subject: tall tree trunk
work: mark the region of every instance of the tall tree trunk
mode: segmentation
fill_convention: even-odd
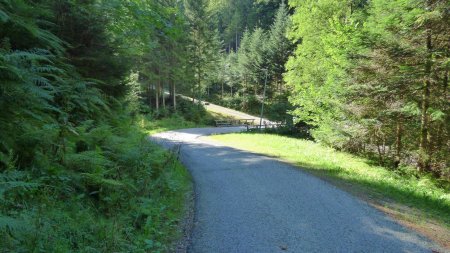
[[[422,97],[421,120],[420,142],[419,149],[419,171],[429,171],[430,169],[429,144],[429,120],[428,111],[430,102],[431,88],[431,80],[432,58],[432,38],[431,29],[428,27],[426,31],[426,39],[427,53],[427,57],[425,65],[425,80],[423,86]]]
[[[238,50],[238,32],[236,27],[236,39],[235,52],[239,51]]]
[[[441,150],[444,148],[445,142],[445,136],[441,136],[445,134],[445,132],[446,122],[450,122],[448,120],[448,115],[446,115],[444,119],[440,122],[438,124],[436,138],[436,149]],[[448,68],[445,72],[443,80],[442,93],[442,99],[446,104],[447,102],[447,93],[448,87],[449,73]]]
[[[172,79],[169,79],[169,88],[168,86],[169,90],[169,99],[173,107],[173,83]]]
[[[161,82],[161,91],[162,101],[162,105],[164,109],[166,108],[165,97],[165,87],[164,82]]]
[[[197,102],[199,103],[201,95],[200,96],[201,92],[201,70],[202,69],[198,68],[198,80],[197,80],[198,82],[197,87],[198,85],[197,90]]]
[[[244,75],[244,89],[246,94],[249,95],[248,86],[247,81],[247,77],[248,76]]]
[[[157,80],[155,86],[155,106],[157,113],[159,113],[160,97],[160,81],[161,83],[160,74],[160,70],[159,67],[156,71],[157,75]]]
[[[151,108],[152,104],[152,86],[150,82],[147,87],[147,92],[148,104]]]
[[[379,163],[380,161],[381,166],[384,166],[384,161],[382,152],[380,142],[379,144],[379,140],[377,140],[377,148],[379,159]]]
[[[176,112],[177,109],[176,93],[176,86],[174,81],[172,79],[172,97],[173,107]]]
[[[403,126],[403,121],[401,116],[400,116],[397,121],[396,130],[396,151],[394,165],[397,169],[401,161],[402,144]]]
[[[160,91],[159,93],[160,86],[159,79],[156,84],[154,85],[156,85],[155,90],[155,107],[157,112],[159,113],[159,103],[160,103],[159,99],[159,95]]]
[[[192,103],[196,102],[195,101],[195,88],[196,84],[194,81],[192,84],[191,95],[192,93]]]

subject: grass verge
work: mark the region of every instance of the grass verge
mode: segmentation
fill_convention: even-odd
[[[450,243],[448,235],[450,231],[450,190],[447,183],[438,181],[430,177],[417,178],[413,176],[403,175],[383,167],[371,165],[369,161],[359,157],[332,149],[310,141],[270,134],[254,134],[243,133],[239,134],[218,135],[209,137],[226,145],[240,149],[275,157],[301,167],[305,170],[330,182],[366,200],[395,217],[400,219],[410,226],[430,236],[446,247],[450,247]]]

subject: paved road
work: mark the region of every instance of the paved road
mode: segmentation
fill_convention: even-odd
[[[404,228],[379,211],[341,190],[292,166],[264,156],[257,155],[223,146],[215,142],[198,137],[209,134],[240,131],[242,128],[206,128],[173,131],[157,134],[151,138],[168,148],[181,144],[181,160],[190,171],[195,183],[195,219],[189,252],[221,253],[248,252],[262,253],[268,252],[429,252],[436,247],[426,239]]]

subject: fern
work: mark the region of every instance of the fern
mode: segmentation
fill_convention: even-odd
[[[83,173],[81,174],[88,182],[89,183],[95,185],[107,186],[114,187],[122,187],[126,185],[122,182],[118,180],[111,179],[105,178],[105,175],[100,173],[96,174],[90,173]]]
[[[7,232],[14,233],[28,231],[30,230],[29,224],[28,224],[21,219],[13,218],[8,216],[4,216],[0,215],[0,232]]]
[[[0,8],[3,14],[0,14],[3,22],[9,22],[18,29],[23,31],[34,38],[40,41],[43,45],[47,45],[57,52],[60,53],[64,51],[64,44],[62,40],[53,34],[49,31],[41,28],[38,24],[39,20],[40,21],[46,22],[39,17],[43,13],[38,12],[44,10],[27,4],[22,0],[7,1],[3,0],[4,1],[0,1]]]
[[[170,221],[164,213],[175,205],[162,202],[173,201],[175,193],[182,193],[179,180],[170,173],[174,165],[163,151],[159,151],[146,140],[141,128],[130,125],[132,121],[126,111],[122,100],[126,90],[123,77],[131,69],[123,64],[123,54],[115,48],[116,38],[110,37],[107,30],[109,16],[101,12],[101,6],[109,4],[92,1],[52,1],[0,0],[0,81],[0,223],[0,251],[12,252],[51,251],[59,252],[88,251],[108,252],[115,251],[134,252],[143,249],[144,238],[155,238],[150,250],[161,247],[162,237],[170,234]],[[139,106],[139,75],[135,73],[132,81],[133,96],[127,101]],[[139,230],[133,223],[134,217],[141,217],[149,223]],[[140,210],[139,197],[149,200],[151,210]],[[85,32],[86,36],[72,34],[67,24]],[[68,45],[55,35],[52,30],[75,46],[64,52]],[[84,41],[86,37],[92,38],[89,42]]]
[[[15,169],[15,165],[17,161],[17,159],[14,155],[14,154],[13,150],[9,150],[9,152],[7,153],[0,152],[0,163],[2,163],[5,167],[5,169],[10,171],[14,169]]]
[[[101,154],[97,151],[86,151],[80,153],[67,155],[65,163],[68,168],[77,171],[91,172],[100,170],[107,167],[113,164]]]
[[[40,184],[39,183],[35,183],[23,181],[26,177],[26,173],[15,170],[11,170],[13,171],[7,171],[0,174],[0,200],[4,200],[5,198],[5,193],[9,192],[10,191],[20,189],[18,190],[25,191],[25,192],[29,190],[34,189],[40,186]]]
[[[9,15],[6,14],[8,13],[3,12],[5,11],[0,10],[0,21],[3,22],[7,22],[9,19]]]
[[[51,55],[47,50],[37,49],[32,49],[34,50],[22,51],[17,50],[9,53],[4,56],[5,60],[16,64],[19,65],[24,63],[39,62],[51,63],[50,59]]]

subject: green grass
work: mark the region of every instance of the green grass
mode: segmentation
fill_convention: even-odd
[[[431,177],[423,177],[419,179],[412,175],[407,174],[402,175],[386,168],[371,165],[369,161],[359,157],[332,149],[310,141],[268,134],[243,134],[216,135],[210,138],[232,147],[276,157],[294,164],[303,168],[311,173],[326,179],[351,191],[361,193],[373,200],[386,206],[398,206],[397,204],[408,207],[407,209],[412,211],[411,218],[416,222],[424,221],[430,218],[450,228],[450,190],[447,182],[439,182]]]

